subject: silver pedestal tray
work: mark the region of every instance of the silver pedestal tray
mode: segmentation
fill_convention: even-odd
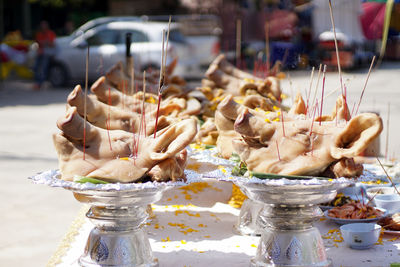
[[[234,181],[251,200],[264,204],[264,208],[261,210],[257,219],[257,224],[263,229],[256,255],[251,261],[251,266],[332,266],[331,262],[327,257],[321,236],[317,228],[312,223],[324,215],[317,204],[332,200],[339,189],[349,186],[351,182],[342,180],[337,182],[323,181],[312,182],[288,181],[284,179],[273,181],[267,181],[253,178],[249,179],[241,178]]]
[[[89,235],[83,255],[79,259],[80,266],[108,266],[153,267],[158,266],[158,260],[153,257],[152,250],[146,232],[142,227],[148,217],[146,210],[148,205],[157,201],[162,198],[162,192],[171,187],[188,184],[183,182],[154,183],[150,182],[145,183],[123,184],[118,183],[114,184],[82,184],[60,180],[58,171],[47,171],[30,178],[36,183],[46,184],[55,187],[61,187],[72,191],[76,199],[81,202],[92,205],[86,215],[93,222],[94,226]],[[192,178],[191,182],[198,181]]]

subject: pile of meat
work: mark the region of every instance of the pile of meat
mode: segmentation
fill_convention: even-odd
[[[117,64],[91,86],[91,94],[86,96],[78,84],[68,97],[67,113],[56,122],[61,132],[53,136],[58,155],[63,179],[70,180],[76,175],[102,179],[107,181],[138,182],[146,178],[156,181],[184,179],[184,169],[186,161],[186,146],[195,140],[202,144],[216,145],[221,156],[228,159],[235,152],[246,165],[248,170],[256,172],[293,175],[309,175],[335,177],[354,177],[360,175],[364,169],[352,159],[363,152],[382,130],[382,119],[375,114],[367,113],[351,117],[344,97],[340,96],[331,115],[315,116],[317,105],[308,107],[299,93],[291,108],[281,105],[282,95],[278,78],[271,76],[262,79],[240,70],[227,61],[224,55],[220,55],[211,63],[199,88],[190,88],[182,78],[172,75],[176,60],[166,67],[161,93],[162,101],[158,109],[159,71],[146,75],[146,86],[144,91],[143,74],[125,70],[122,63]],[[201,121],[202,126],[197,130]]]
[[[256,172],[293,175],[308,175],[332,177],[357,177],[364,171],[362,165],[355,163],[354,158],[362,153],[374,139],[378,137],[382,130],[382,122],[380,117],[371,113],[360,114],[351,118],[344,96],[339,96],[333,111],[330,115],[315,116],[317,105],[308,107],[299,93],[296,97],[294,103],[289,109],[280,104],[281,91],[279,87],[279,80],[274,77],[268,77],[264,79],[257,78],[234,67],[223,56],[219,56],[211,65],[206,73],[207,79],[203,80],[203,93],[212,88],[213,94],[221,93],[213,118],[205,122],[199,132],[197,140],[210,142],[214,139],[220,155],[225,158],[230,158],[233,152],[238,154],[242,162],[246,164],[248,170]]]
[[[358,202],[352,202],[354,203],[349,203],[345,204],[342,206],[333,208],[328,211],[328,215],[331,217],[342,219],[368,219],[381,217],[384,213],[381,211],[371,206]]]
[[[147,93],[137,91],[136,87],[143,88],[142,75],[134,72],[135,80],[130,75],[128,71],[124,70],[122,63],[118,63],[105,76],[98,79],[91,87],[92,94],[86,96],[79,84],[68,96],[66,114],[57,121],[57,126],[62,131],[52,136],[59,160],[59,166],[64,180],[73,180],[74,176],[85,176],[111,182],[138,182],[148,179],[155,181],[164,181],[185,179],[184,172],[187,155],[185,147],[191,143],[197,132],[197,120],[192,118],[191,114],[197,114],[200,110],[198,101],[187,95],[183,96],[185,82],[177,77],[171,76],[173,65],[167,68],[163,91],[163,99],[158,112],[159,116],[157,119],[157,106],[158,96],[152,93],[157,92],[156,76],[160,74],[156,72],[146,78],[146,87]]]

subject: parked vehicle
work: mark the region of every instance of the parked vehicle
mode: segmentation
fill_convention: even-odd
[[[190,15],[174,15],[171,17],[172,21],[176,23],[187,40],[194,48],[194,53],[191,57],[197,58],[201,66],[202,70],[206,70],[210,64],[220,52],[221,49],[220,44],[220,36],[222,32],[222,25],[219,17],[214,15],[208,15],[192,14]],[[149,21],[156,21],[169,22],[169,16],[165,15],[160,15],[158,16],[142,16],[141,19]]]
[[[105,24],[112,22],[123,21],[139,21],[143,20],[139,17],[133,16],[108,16],[106,17],[101,17],[94,19],[91,20],[85,23],[75,30],[71,35],[76,36],[80,35],[85,32],[95,27],[100,25]]]
[[[65,84],[69,79],[76,80],[83,80],[85,76],[85,68],[86,64],[85,59],[88,45],[90,50],[88,73],[89,80],[93,81],[105,72],[109,68],[119,61],[125,61],[125,37],[127,33],[132,33],[132,38],[131,51],[135,64],[136,70],[153,69],[159,69],[161,60],[162,48],[162,30],[167,30],[169,23],[161,22],[131,21],[116,21],[114,22],[102,23],[92,27],[85,31],[80,35],[75,34],[65,37],[61,37],[56,39],[57,52],[49,68],[48,79],[55,86],[59,86]],[[178,57],[178,63],[174,73],[181,76],[188,77],[200,73],[200,65],[197,58],[193,57],[194,49],[181,33],[177,24],[173,23],[171,24],[167,56],[167,65],[173,58]]]

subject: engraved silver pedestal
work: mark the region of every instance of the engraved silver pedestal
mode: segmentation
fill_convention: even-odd
[[[142,226],[146,221],[148,217],[146,210],[148,204],[158,201],[166,187],[159,187],[155,188],[148,188],[137,190],[109,191],[99,191],[89,190],[79,191],[73,190],[75,198],[82,203],[87,203],[92,206],[86,215],[95,225],[89,235],[83,255],[79,259],[80,266],[120,266],[151,267],[158,266],[158,260],[153,257],[151,247],[147,235]]]
[[[346,187],[350,183],[331,183],[327,182],[322,184],[281,184],[277,185],[260,182],[250,182],[250,180],[240,179],[235,182],[248,197],[252,200],[264,204],[264,208],[261,210],[257,219],[257,224],[263,229],[256,255],[251,261],[250,266],[332,266],[331,262],[327,257],[321,236],[317,228],[313,227],[313,222],[319,219],[323,214],[318,205],[318,204],[332,200],[335,196],[338,189]]]
[[[86,216],[93,222],[94,226],[89,235],[83,255],[79,259],[80,266],[105,266],[110,267],[114,266],[127,267],[153,267],[158,266],[158,260],[153,255],[147,234],[142,226],[146,221],[149,215],[146,211],[148,205],[157,201],[161,198],[163,191],[171,187],[185,185],[189,183],[198,181],[193,173],[185,172],[188,182],[175,182],[159,183],[155,182],[122,184],[118,183],[112,184],[81,184],[68,181],[64,181],[60,179],[60,172],[56,170],[49,170],[29,178],[35,183],[48,185],[54,187],[60,187],[72,191],[76,199],[81,202],[92,205]]]

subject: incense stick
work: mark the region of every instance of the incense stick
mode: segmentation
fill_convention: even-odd
[[[269,42],[269,25],[267,20],[265,23],[265,39],[266,45],[265,49],[266,55],[266,73],[263,74],[266,76],[269,74],[270,63],[270,59]]]
[[[353,103],[352,112],[350,114],[350,120],[353,116],[354,110],[355,108],[356,102]]]
[[[166,42],[165,50],[164,61],[162,62],[163,76],[163,82],[164,84],[165,74],[165,70],[167,58],[168,47],[169,39],[170,29],[171,19],[171,15],[170,15],[168,24],[168,28]],[[163,47],[164,49],[164,44]],[[160,89],[161,91],[161,88]]]
[[[346,85],[344,85],[345,93],[346,94],[342,95],[344,100],[344,107],[345,115],[345,119],[346,123],[348,121],[348,117],[350,116],[347,116],[352,114],[349,114],[349,112],[347,102],[347,90]]]
[[[338,105],[336,101],[335,103],[335,113],[336,127],[338,124],[338,111],[337,107]]]
[[[159,84],[158,93],[158,100],[157,107],[155,124],[153,138],[156,138],[156,135],[158,123],[159,112],[161,100],[161,92],[164,84],[165,74],[166,55],[167,51],[167,47],[165,48],[164,49],[165,34],[165,30],[163,30],[162,33],[163,36],[162,41],[162,54],[160,72]],[[167,45],[168,47],[169,30],[170,30],[168,26],[167,41],[166,47]],[[170,15],[170,19],[169,24],[171,20],[171,16]],[[165,49],[165,54],[164,52]]]
[[[99,60],[100,62],[100,64],[98,70],[102,76],[103,74],[104,76],[104,71],[103,66],[104,68],[103,62],[103,58],[101,55]]]
[[[386,136],[385,153],[385,161],[387,158],[388,152],[389,136],[389,129],[390,113],[390,101],[388,104],[388,112],[387,123]]]
[[[307,100],[306,103],[306,117],[308,112],[309,106],[309,99],[311,94],[311,90],[312,86],[314,73],[315,67],[312,67],[312,69],[310,79],[310,84],[309,88],[308,93],[306,93]]]
[[[343,86],[341,70],[340,60],[338,46],[337,42],[335,25],[333,13],[332,8],[331,0],[329,0],[329,5],[330,15],[333,31],[334,35],[334,39],[336,54],[337,59],[339,76],[341,88],[342,96],[343,94]]]
[[[142,101],[143,118],[143,134],[145,137],[147,132],[146,125],[146,112],[145,108],[146,96],[146,71],[144,71],[143,76],[143,103]]]
[[[125,109],[126,91],[125,93],[126,80],[122,80],[122,96],[123,94],[122,99],[122,108],[123,110]]]
[[[141,117],[139,129],[137,142],[136,149],[136,156],[138,153],[140,142],[140,137],[144,131],[144,134],[146,131],[144,130],[145,126],[145,107],[146,89],[146,85],[145,80],[146,72],[144,69],[143,74],[143,95],[141,111]]]
[[[295,103],[293,91],[292,82],[289,72],[287,72],[287,76],[289,83],[291,94],[292,105],[296,104]]]
[[[311,107],[314,108],[315,103],[318,89],[320,78],[321,73],[322,69],[322,64],[319,65],[318,76],[317,81],[314,93],[313,101]]]
[[[87,48],[86,60],[85,79],[85,89],[84,108],[84,120],[83,139],[83,160],[85,160],[86,142],[86,126],[87,108],[87,97],[88,79],[88,72],[89,54],[89,45]]]
[[[111,90],[109,86],[108,88],[108,117],[106,121],[106,125],[107,129],[108,138],[110,149],[112,152],[112,148],[110,136],[109,132],[110,128],[110,116],[111,100]]]
[[[321,101],[320,116],[319,125],[321,125],[322,121],[322,119],[321,119],[323,112],[322,114],[323,107],[324,91],[325,83],[326,65],[324,65],[323,76],[322,92],[321,97]]]
[[[315,116],[318,104],[318,100],[317,99],[316,105],[314,107],[313,116],[311,125],[309,133],[310,138],[312,133],[314,121],[315,120]]]
[[[397,193],[400,195],[400,193],[397,189],[393,181],[386,171],[384,167],[378,157],[376,157],[377,160],[384,172],[387,177],[391,183]]]
[[[241,49],[241,21],[239,18],[236,22],[236,64],[237,68],[240,68]]]
[[[283,111],[281,108],[281,113],[280,111],[281,115],[282,127],[283,137],[285,137],[285,133],[284,122]]]
[[[281,161],[279,149],[278,142],[276,141],[275,140],[276,144],[278,157],[279,161]]]
[[[374,56],[371,63],[367,76],[362,92],[360,97],[358,105],[356,110],[355,115],[358,113],[359,107],[363,96],[368,82],[371,71],[376,57],[375,58],[375,54]]]
[[[134,61],[132,57],[131,75],[131,94],[133,97],[134,93],[134,89],[135,79],[134,81],[135,76],[134,65]]]

